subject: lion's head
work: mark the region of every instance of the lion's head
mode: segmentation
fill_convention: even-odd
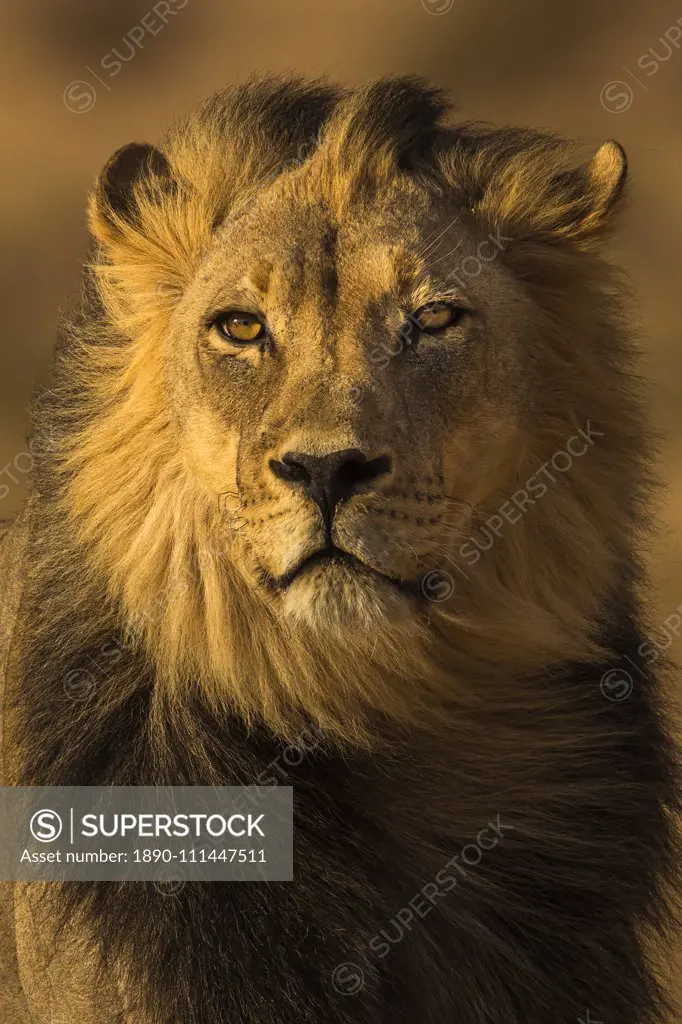
[[[485,676],[493,664],[513,673],[594,652],[605,608],[629,567],[630,534],[635,523],[641,440],[637,407],[624,367],[628,352],[614,313],[615,286],[596,246],[625,180],[621,147],[607,142],[588,163],[572,167],[565,143],[537,132],[440,123],[446,107],[440,94],[412,80],[392,80],[349,93],[292,82],[259,82],[220,94],[170,133],[160,149],[136,144],[116,152],[100,176],[90,207],[97,298],[64,350],[62,376],[73,388],[66,418],[59,494],[94,572],[101,574],[129,629],[147,641],[166,678],[187,672],[283,729],[293,710],[309,712],[342,732],[361,731],[362,709],[413,710],[432,691],[442,696],[463,664]]]

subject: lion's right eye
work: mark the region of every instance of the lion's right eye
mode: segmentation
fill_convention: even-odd
[[[252,314],[237,310],[232,310],[218,316],[214,322],[214,326],[223,337],[238,344],[249,344],[258,341],[265,336],[265,325],[259,318]]]

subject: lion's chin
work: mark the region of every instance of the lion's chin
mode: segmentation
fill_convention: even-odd
[[[297,623],[304,623],[316,630],[344,634],[353,629],[371,630],[405,622],[415,616],[412,598],[390,580],[360,565],[331,561],[311,564],[294,578],[281,596],[283,613]]]

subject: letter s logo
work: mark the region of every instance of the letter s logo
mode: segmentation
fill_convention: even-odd
[[[35,839],[43,843],[52,842],[58,838],[62,831],[63,825],[61,818],[56,812],[48,809],[44,809],[35,813],[30,820],[30,829],[31,833]]]

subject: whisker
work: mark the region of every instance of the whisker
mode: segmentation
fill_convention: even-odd
[[[441,500],[451,502],[455,504],[463,505],[469,508],[473,513],[475,509],[473,505],[469,502],[465,500],[452,497],[447,495],[443,495]]]
[[[449,540],[450,539],[464,540],[468,539],[468,534],[455,529],[447,524],[443,524],[445,525],[445,532]]]
[[[468,580],[470,580],[470,577],[464,570],[453,558],[449,551],[444,548],[436,546],[436,549],[441,551],[451,566],[455,569]]]
[[[444,260],[451,256],[459,249],[462,244],[461,238],[456,246],[443,256],[438,259],[434,265],[435,266]]]
[[[461,220],[461,214],[458,214],[451,222],[447,224],[445,228],[428,244],[426,249],[422,250],[418,250],[418,255],[423,258],[431,252],[439,240],[457,223]]]

